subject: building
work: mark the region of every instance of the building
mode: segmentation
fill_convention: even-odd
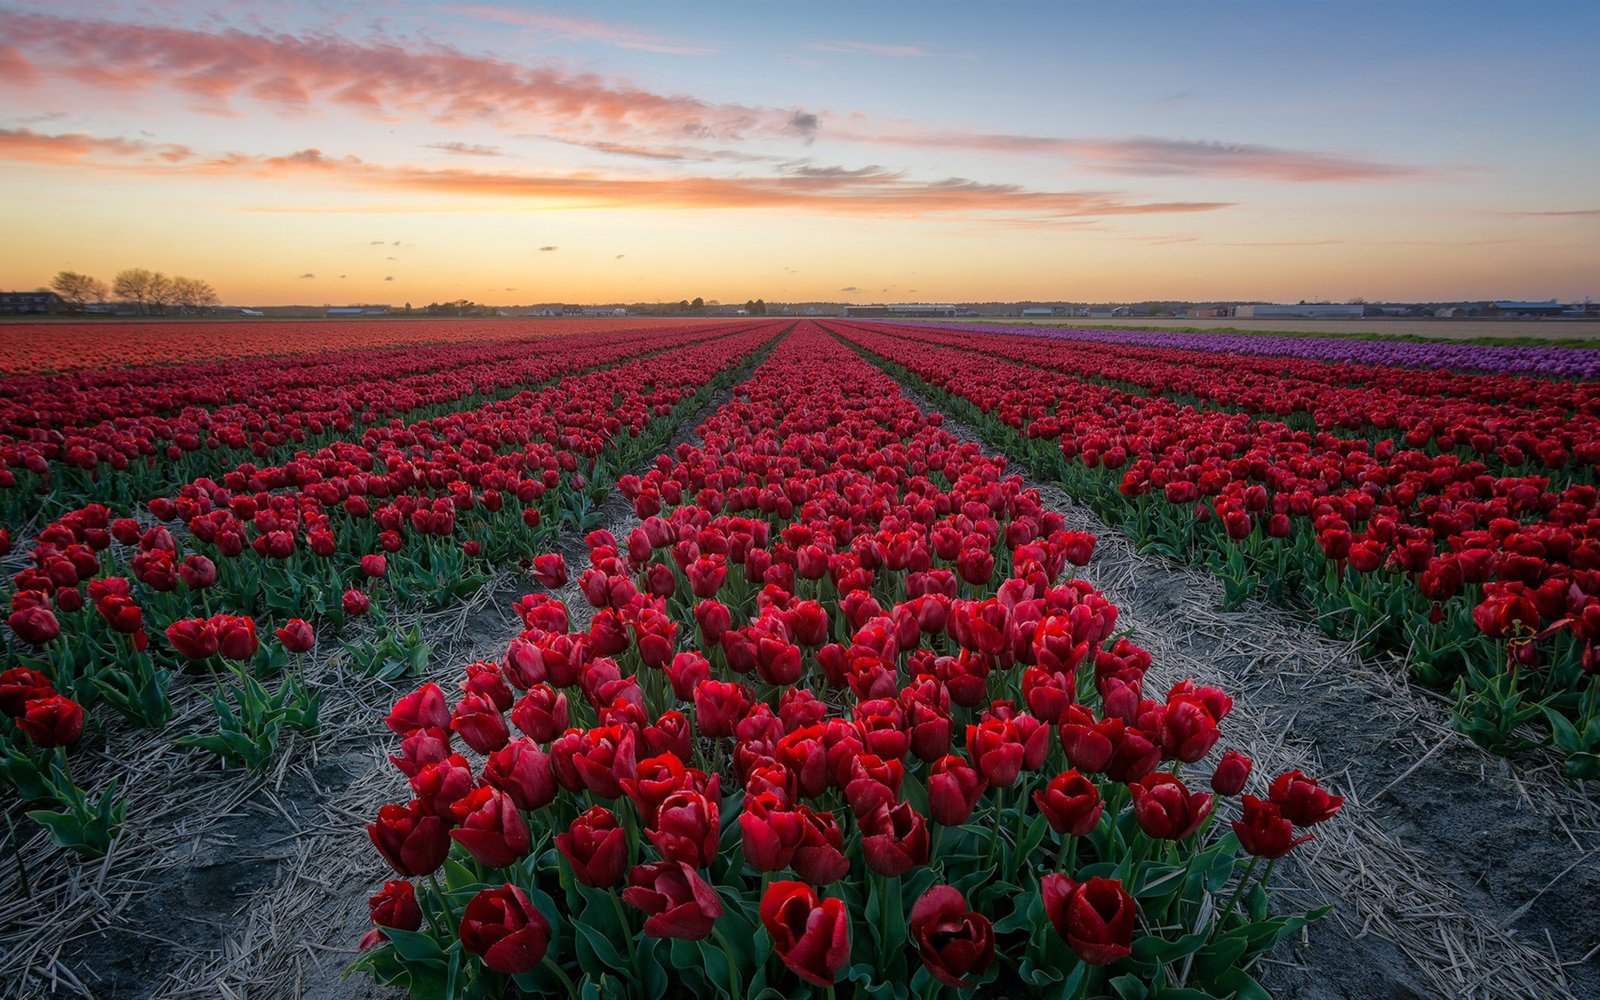
[[[53,314],[67,311],[67,306],[64,300],[54,292],[46,291],[8,292],[0,293],[0,314]]]
[[[1065,307],[1057,306],[1030,306],[1022,309],[1020,315],[1025,318],[1039,318],[1068,315]]]
[[[1232,314],[1238,318],[1312,318],[1359,319],[1364,316],[1365,308],[1363,304],[1302,303],[1293,305],[1275,304],[1238,305]]]
[[[326,309],[324,315],[328,317],[348,317],[379,316],[388,315],[391,311],[389,306],[383,305],[357,305],[359,306],[333,307]]]
[[[1556,316],[1562,314],[1566,307],[1554,300],[1535,302],[1511,301],[1495,301],[1486,308],[1506,317]]]
[[[1225,306],[1204,306],[1202,307],[1192,307],[1187,310],[1185,315],[1191,318],[1225,318],[1233,315],[1232,307]]]
[[[958,314],[954,305],[917,303],[902,303],[882,305],[846,305],[845,310],[845,317],[880,318],[953,318]]]

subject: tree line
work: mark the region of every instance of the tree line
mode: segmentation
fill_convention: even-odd
[[[110,298],[133,305],[142,314],[164,314],[173,307],[192,312],[220,304],[220,298],[210,283],[202,279],[168,275],[143,268],[132,268],[118,272],[109,286],[98,278],[72,271],[61,271],[50,281],[50,287],[71,307],[81,310],[91,303],[105,303]]]

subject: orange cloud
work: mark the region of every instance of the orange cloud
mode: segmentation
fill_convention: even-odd
[[[312,148],[280,156],[254,156],[238,153],[168,165],[150,157],[152,148],[143,143],[78,135],[50,136],[19,130],[0,134],[0,156],[104,168],[110,164],[88,159],[90,152],[129,157],[125,169],[181,176],[258,177],[316,177],[328,182],[450,195],[554,201],[594,208],[799,210],[839,215],[913,218],[927,215],[1048,219],[1120,215],[1203,212],[1229,207],[1225,202],[1136,202],[1108,192],[1039,191],[1012,184],[992,184],[957,178],[929,182],[906,180],[901,173],[877,167],[849,169],[796,165],[786,174],[764,178],[677,177],[669,178],[618,177],[587,173],[547,174],[374,164],[352,156],[334,157]]]
[[[177,144],[157,144],[117,137],[96,137],[84,133],[44,134],[25,128],[0,129],[0,158],[30,162],[59,164],[76,163],[100,155],[121,159],[132,158],[170,163],[179,163],[190,159],[193,154],[189,147]]]

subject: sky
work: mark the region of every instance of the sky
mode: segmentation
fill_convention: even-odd
[[[40,288],[61,268],[110,278],[130,266],[208,279],[229,304],[634,302],[688,298],[788,301],[1460,300],[1600,297],[1600,65],[1588,43],[1600,28],[1600,4],[1447,2],[798,3],[232,2],[0,0],[0,191],[6,193],[0,288]]]

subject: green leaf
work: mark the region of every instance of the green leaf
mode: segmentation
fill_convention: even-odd
[[[423,964],[432,964],[443,968],[446,964],[445,953],[436,940],[428,933],[401,930],[394,928],[385,928],[384,931],[396,953],[408,962]]]

